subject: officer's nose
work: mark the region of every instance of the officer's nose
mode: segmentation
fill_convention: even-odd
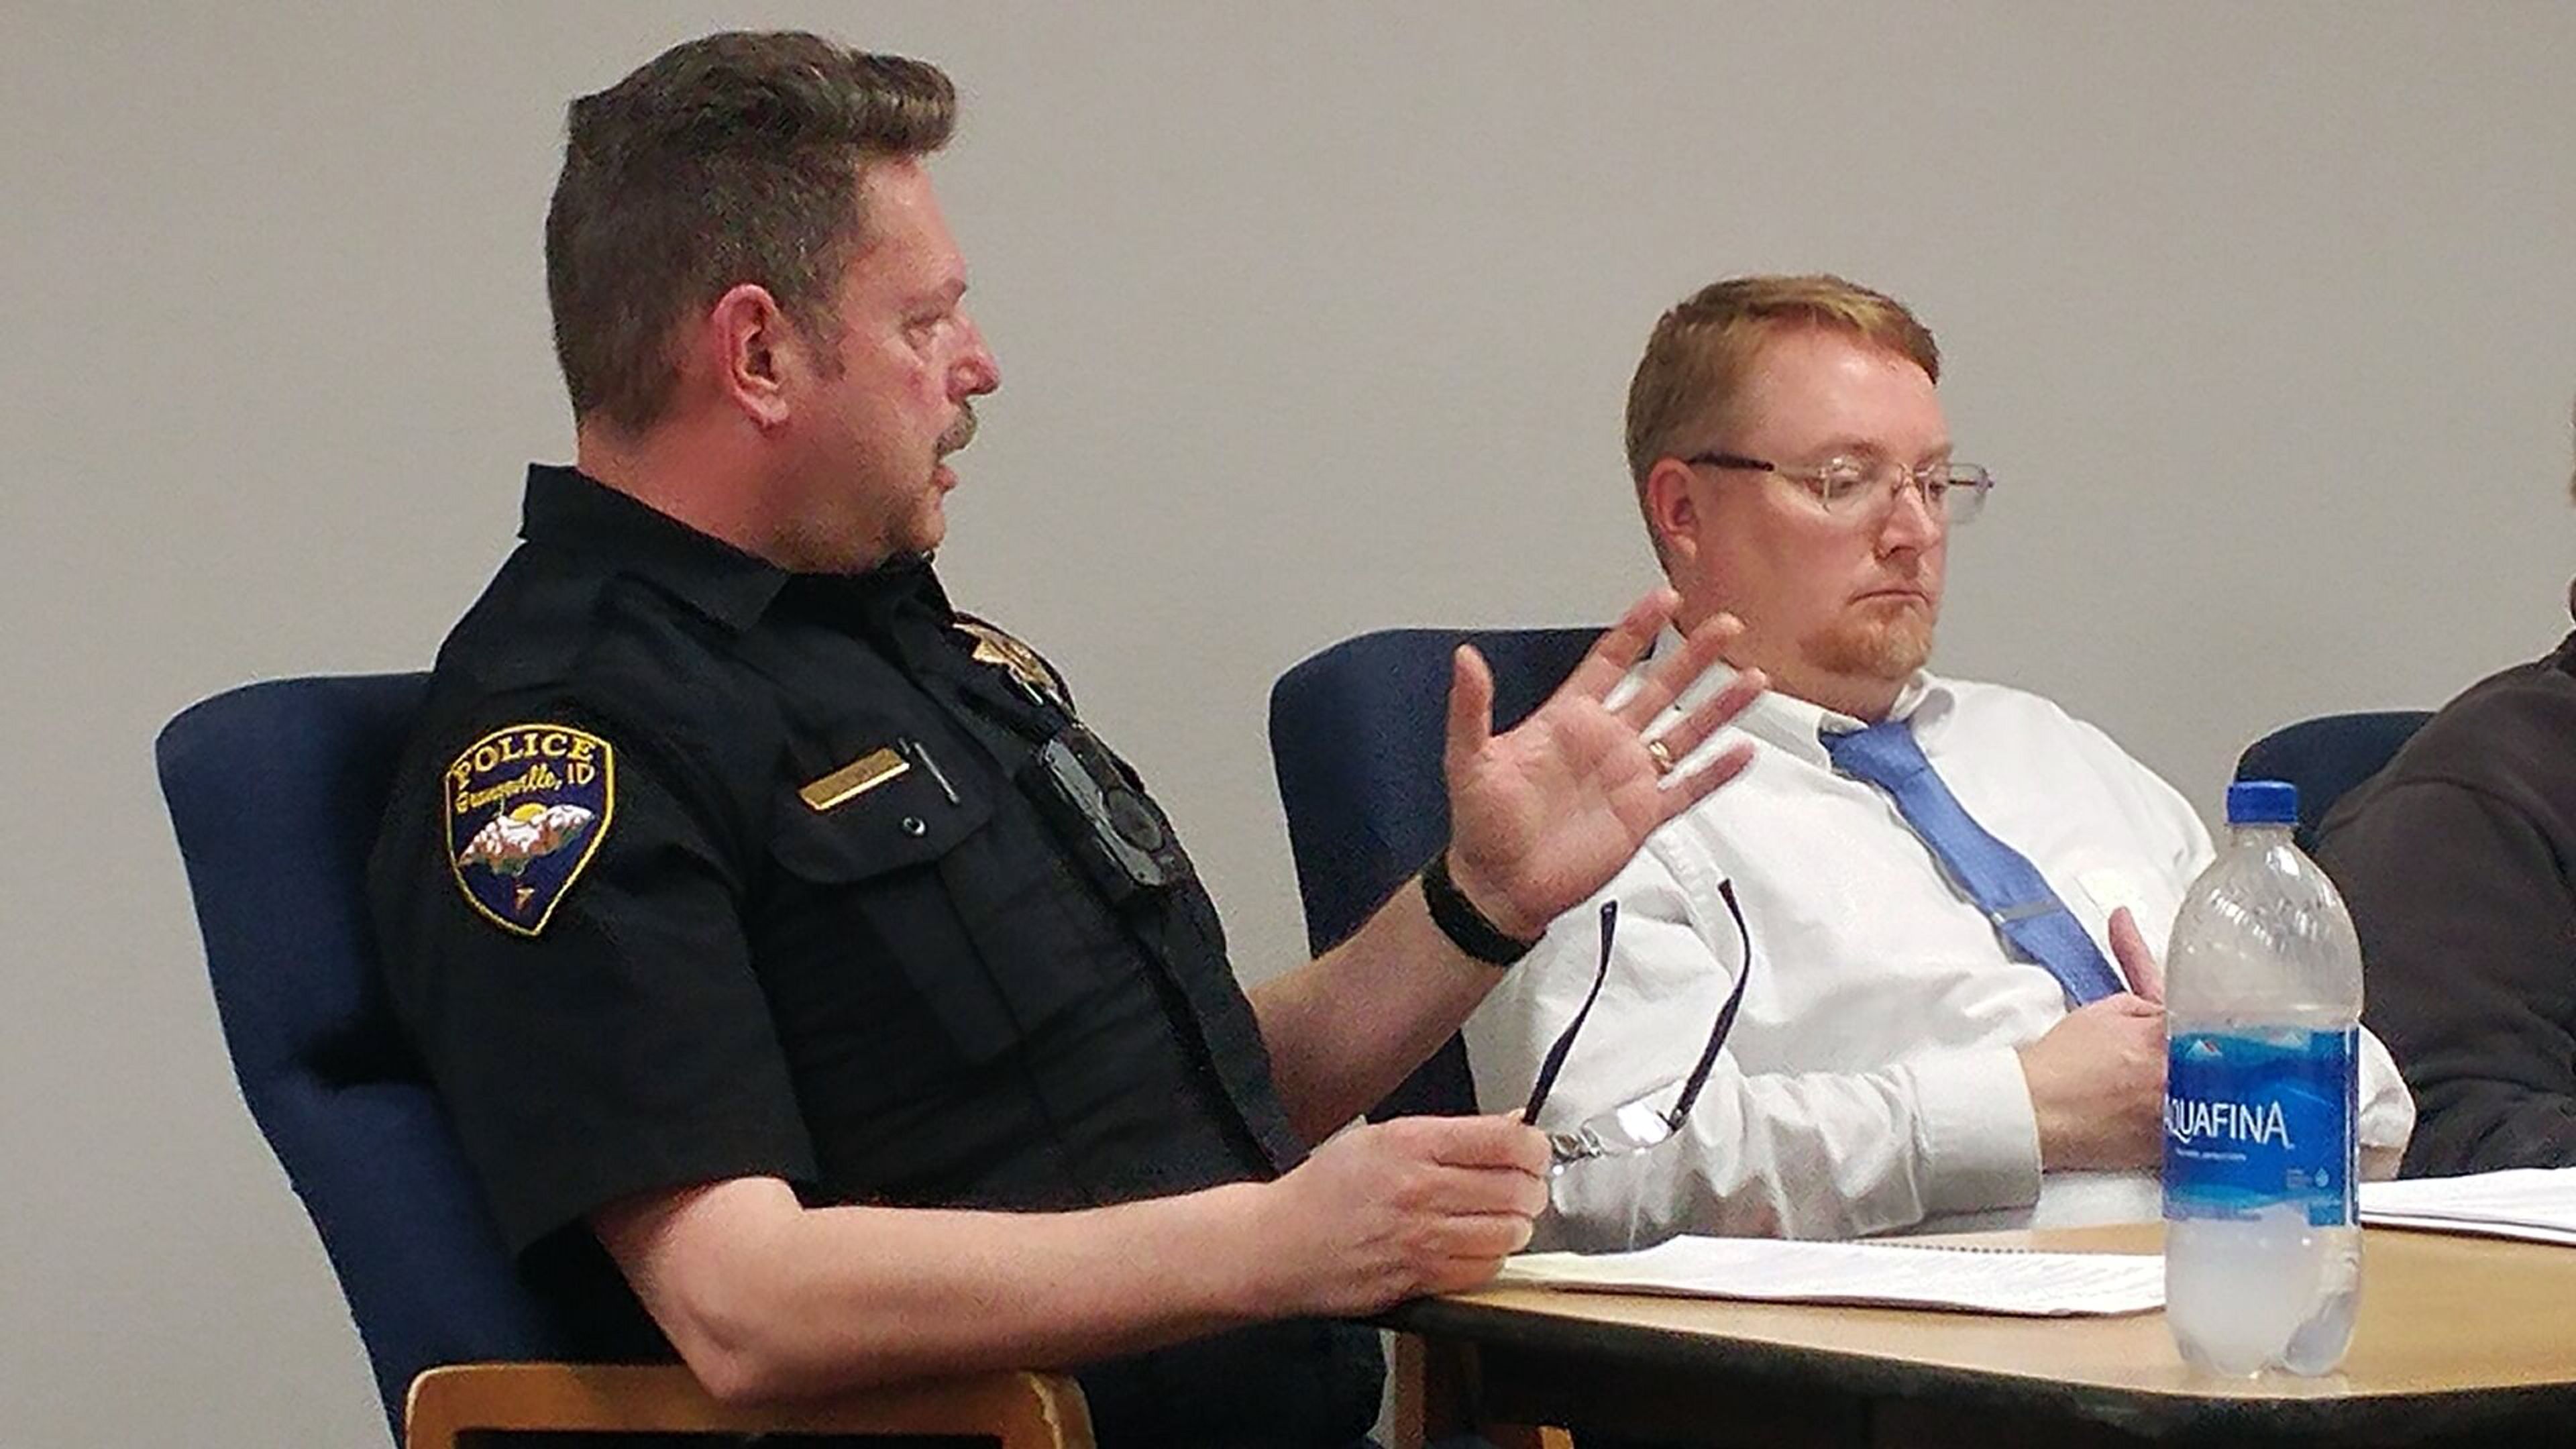
[[[971,316],[966,321],[966,349],[958,365],[957,387],[964,396],[980,396],[996,391],[1000,383],[998,362]]]

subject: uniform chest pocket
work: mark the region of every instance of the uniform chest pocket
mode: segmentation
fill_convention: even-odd
[[[967,780],[946,787],[918,771],[823,811],[790,793],[779,806],[771,846],[779,872],[763,930],[777,956],[797,958],[791,976],[812,994],[806,1015],[853,1015],[848,1025],[859,1040],[894,1036],[882,1014],[925,1009],[964,1060],[980,1063],[997,1057],[1107,980],[1104,963],[1120,945],[1113,927],[1028,814],[1011,799],[993,800]]]

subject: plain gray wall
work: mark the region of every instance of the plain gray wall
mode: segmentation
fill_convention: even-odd
[[[936,169],[1005,378],[952,505],[951,590],[1047,649],[1182,821],[1254,976],[1291,960],[1303,940],[1262,730],[1268,682],[1315,647],[1377,625],[1602,620],[1650,579],[1617,448],[1625,378],[1658,310],[1721,273],[1832,267],[1907,297],[1942,337],[1958,446],[2004,479],[1991,511],[1957,542],[1940,665],[2050,692],[2207,802],[2243,742],[2285,718],[2351,707],[2433,703],[2564,630],[2569,392],[2576,383],[2576,10],[2562,4],[1748,6],[738,6],[627,4],[46,6],[0,5],[0,452],[6,471],[6,964],[0,975],[0,1444],[370,1445],[381,1435],[359,1351],[310,1231],[234,1094],[148,757],[153,731],[190,700],[254,677],[419,666],[510,542],[523,462],[569,451],[540,289],[539,229],[566,101],[704,28],[793,22],[943,61],[965,93],[963,135]]]

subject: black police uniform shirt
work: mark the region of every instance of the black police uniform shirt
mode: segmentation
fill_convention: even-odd
[[[389,986],[523,1274],[591,1356],[670,1355],[586,1224],[586,1214],[626,1196],[746,1175],[784,1178],[806,1203],[1032,1210],[1074,1209],[1276,1176],[1302,1153],[1276,1099],[1255,1020],[1230,971],[1212,906],[1176,848],[1177,881],[1122,893],[1079,839],[1083,822],[1032,790],[1039,745],[1066,732],[1070,714],[1034,655],[954,614],[924,561],[849,576],[791,575],[565,468],[531,468],[520,545],[441,649],[423,725],[407,751],[370,873]],[[1082,1371],[1102,1445],[1336,1445],[1360,1436],[1376,1413],[1381,1371],[1373,1333],[1347,1325],[1305,1321],[1261,1325]]]

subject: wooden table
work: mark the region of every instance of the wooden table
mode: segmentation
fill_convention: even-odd
[[[2351,1352],[2337,1375],[2233,1380],[2195,1374],[2180,1361],[2161,1313],[2110,1319],[2021,1319],[1921,1311],[1700,1301],[1496,1287],[1403,1307],[1388,1322],[1426,1340],[1432,1365],[1426,1390],[1432,1422],[1537,1423],[1643,1437],[1689,1445],[1807,1446],[2235,1444],[2576,1444],[2576,1249],[2374,1229],[2366,1231],[2363,1303]],[[2070,1251],[2156,1252],[2159,1226],[1972,1235],[1958,1241]]]

